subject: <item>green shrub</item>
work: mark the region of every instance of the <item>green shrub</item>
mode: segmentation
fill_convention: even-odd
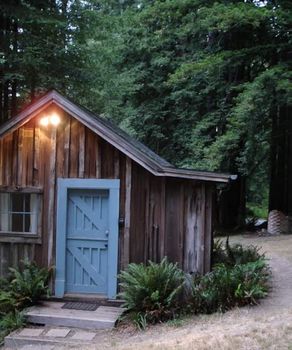
[[[259,253],[259,249],[253,246],[245,247],[238,244],[230,247],[228,238],[224,246],[223,241],[217,241],[213,250],[213,257],[215,263],[211,272],[203,276],[199,275],[192,276],[184,273],[174,264],[167,262],[166,258],[159,264],[149,262],[148,266],[141,264],[131,264],[120,274],[121,286],[123,291],[120,295],[125,301],[124,305],[139,329],[144,329],[148,323],[155,323],[174,319],[178,316],[189,313],[194,314],[201,313],[224,312],[235,306],[253,305],[257,303],[259,299],[263,298],[268,294],[270,272],[264,256]]]
[[[24,319],[22,314],[20,311],[25,307],[37,303],[40,297],[49,295],[48,281],[52,271],[45,268],[38,268],[35,262],[23,261],[23,269],[10,268],[11,276],[8,280],[1,279],[0,292],[0,343],[7,334],[14,329],[21,327],[24,323]]]
[[[12,331],[16,329],[24,326],[25,322],[23,314],[19,312],[8,312],[10,313],[3,315],[5,316],[0,316],[0,347],[2,343],[4,338],[4,337]]]
[[[49,291],[48,284],[49,278],[51,274],[51,269],[43,268],[38,267],[35,262],[24,261],[23,264],[24,264],[23,269],[19,269],[9,268],[12,275],[12,279],[10,283],[10,290],[14,297],[17,301],[17,309],[22,308],[35,303],[43,296],[49,296]]]
[[[270,273],[265,260],[261,258],[258,261],[230,266],[223,264],[219,264],[214,267],[213,271],[203,276],[194,278],[191,303],[194,313],[210,313],[218,311],[223,312],[235,306],[240,306],[256,304],[258,299],[263,298],[268,294],[268,282]]]
[[[222,263],[226,265],[233,266],[240,264],[245,264],[250,262],[254,262],[260,259],[264,259],[264,255],[259,252],[260,248],[252,245],[245,247],[240,244],[236,244],[232,245],[229,244],[229,238],[227,238],[224,246],[222,239],[214,241],[213,248],[212,256],[213,264],[214,265]]]
[[[145,328],[147,323],[155,323],[173,318],[178,310],[181,303],[181,296],[185,280],[185,274],[178,268],[176,264],[169,263],[165,257],[160,264],[151,262],[146,266],[142,264],[130,264],[127,269],[120,274],[120,285],[123,291],[120,295],[125,301],[124,305],[129,313],[130,311],[134,316],[134,321],[140,328]]]
[[[48,296],[49,294],[48,282],[51,272],[52,271],[45,268],[40,268],[33,262],[23,261],[23,269],[10,268],[11,275],[10,278],[5,281],[2,280],[2,284],[0,290],[0,315],[4,313],[14,312],[16,310],[21,310],[25,307],[34,304],[39,300],[41,296]]]

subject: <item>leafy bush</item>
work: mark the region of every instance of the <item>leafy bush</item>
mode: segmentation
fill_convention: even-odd
[[[130,264],[127,270],[121,273],[120,278],[123,291],[120,295],[125,301],[125,306],[131,315],[134,322],[140,329],[144,329],[148,323],[155,323],[172,319],[180,315],[188,313],[201,313],[224,312],[235,306],[254,305],[260,299],[265,297],[268,293],[270,272],[264,256],[259,253],[259,249],[253,246],[245,247],[239,244],[230,247],[228,239],[225,244],[221,241],[216,241],[213,248],[213,258],[216,262],[211,272],[203,276],[199,275],[192,276],[184,273],[174,264],[167,262],[166,258],[159,264],[149,262],[149,266]]]
[[[214,241],[213,248],[212,256],[213,264],[214,265],[222,263],[229,266],[234,266],[238,264],[245,264],[251,262],[255,262],[260,259],[264,259],[264,254],[259,254],[259,248],[255,246],[251,245],[244,248],[241,244],[235,244],[231,246],[229,243],[229,238],[227,238],[224,246],[222,240],[218,240]]]
[[[23,326],[25,323],[24,317],[22,313],[20,312],[10,312],[10,313],[3,315],[5,316],[0,317],[0,347],[2,343],[4,338],[4,337],[12,331]]]
[[[34,304],[43,296],[48,296],[49,294],[48,281],[52,270],[49,270],[45,268],[39,268],[34,262],[24,261],[22,269],[18,269],[10,268],[11,275],[9,279],[1,279],[0,290],[0,343],[7,334],[14,329],[21,327],[24,323],[24,317],[20,311],[25,307]]]
[[[219,264],[214,267],[213,271],[203,276],[198,276],[194,279],[191,303],[194,313],[210,313],[218,311],[223,312],[235,306],[240,306],[256,304],[258,299],[263,298],[268,294],[268,283],[270,272],[264,259],[260,258],[258,261],[230,266],[223,264]]]
[[[49,296],[49,291],[48,284],[49,278],[51,274],[51,269],[43,268],[38,267],[35,262],[24,261],[24,266],[22,270],[11,268],[10,269],[12,275],[12,279],[10,283],[10,291],[15,299],[17,300],[17,307],[18,309],[35,303],[39,300],[41,296]]]
[[[127,269],[120,274],[121,286],[123,291],[120,295],[125,301],[124,307],[134,316],[134,322],[141,328],[145,328],[147,323],[155,323],[173,318],[180,305],[180,298],[183,288],[185,280],[185,274],[178,268],[176,264],[169,263],[165,257],[160,263],[149,262],[148,266],[141,264],[130,264]]]

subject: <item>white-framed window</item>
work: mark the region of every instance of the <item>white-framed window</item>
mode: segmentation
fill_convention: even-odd
[[[38,225],[40,218],[40,194],[34,193],[1,192],[0,193],[0,233],[32,234],[38,235]]]

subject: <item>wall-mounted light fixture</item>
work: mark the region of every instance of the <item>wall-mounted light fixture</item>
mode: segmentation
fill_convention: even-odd
[[[45,127],[46,127],[50,124],[54,126],[58,126],[60,124],[61,120],[57,113],[52,113],[51,115],[42,117],[40,120],[40,124]]]

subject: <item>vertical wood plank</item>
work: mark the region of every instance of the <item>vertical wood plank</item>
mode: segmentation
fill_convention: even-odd
[[[96,138],[95,136],[94,148],[95,152],[95,172],[96,178],[101,178],[101,173],[102,171],[101,166],[102,168],[101,159],[101,142],[100,138]]]
[[[166,240],[166,254],[171,261],[177,262],[181,268],[183,264],[183,187],[182,182],[172,179],[168,179],[167,183],[166,192],[166,231],[167,235]]]
[[[166,247],[166,238],[165,227],[166,219],[165,221],[166,215],[166,182],[165,178],[161,178],[161,195],[160,202],[161,200],[160,207],[160,215],[161,217],[159,231],[160,253],[160,259],[161,259],[166,255],[165,251]]]
[[[78,133],[79,127],[79,123],[76,119],[72,118],[71,123],[70,147],[69,170],[69,177],[72,178],[77,178],[78,174],[78,167],[79,163],[78,158],[79,152],[78,147],[79,149],[79,137]]]
[[[18,130],[15,130],[13,133],[13,150],[10,156],[12,157],[12,185],[15,186],[17,185],[18,163]]]
[[[12,182],[12,166],[13,166],[11,154],[12,154],[13,148],[12,141],[13,143],[12,134],[9,134],[5,136],[4,141],[3,149],[4,151],[3,159],[4,175],[4,185],[11,186]]]
[[[28,165],[28,153],[29,143],[28,130],[25,125],[21,128],[22,130],[22,146],[21,150],[22,164],[22,171],[21,186],[25,187],[27,182]]]
[[[18,131],[18,176],[17,183],[20,187],[22,185],[23,175],[23,170],[24,166],[23,161],[23,128],[20,128]]]
[[[126,164],[125,187],[125,217],[124,229],[123,252],[122,256],[123,260],[121,265],[123,269],[129,264],[130,258],[130,236],[131,214],[131,207],[132,185],[132,163],[131,159],[127,157],[126,160]]]
[[[34,155],[34,145],[33,141],[34,133],[34,121],[30,121],[27,125],[26,123],[25,131],[26,145],[26,169],[27,167],[25,182],[26,186],[33,186],[33,175]]]
[[[65,134],[65,130],[67,123],[67,121],[65,115],[60,113],[62,122],[58,127],[57,130],[56,151],[56,178],[61,178],[63,177],[64,169],[64,165],[65,149],[64,144]]]
[[[70,145],[71,139],[70,141],[71,133],[71,119],[69,116],[66,121],[64,132],[64,161],[63,173],[63,177],[65,178],[69,177],[69,163],[70,149]]]
[[[198,231],[197,235],[198,239],[197,250],[197,269],[199,273],[203,274],[204,272],[204,260],[205,238],[205,220],[206,210],[205,202],[206,198],[205,193],[205,185],[201,183],[200,187],[198,201],[198,207],[199,205],[198,214]]]
[[[33,162],[33,184],[34,186],[38,186],[39,184],[39,174],[40,154],[40,129],[38,123],[35,124],[34,133],[34,138],[33,151],[34,155]]]
[[[116,149],[114,149],[114,177],[115,179],[119,179],[120,175],[120,152]]]
[[[48,190],[49,197],[48,200],[48,249],[48,266],[52,266],[54,263],[54,258],[53,260],[54,254],[54,234],[55,212],[55,197],[56,175],[56,137],[57,133],[56,128],[52,128],[51,132],[50,145],[50,165],[49,169]]]
[[[198,230],[199,210],[198,203],[198,187],[193,184],[188,184],[185,188],[185,204],[184,202],[185,210],[185,216],[184,214],[186,228],[185,229],[184,254],[184,271],[190,273],[197,272],[197,258]]]
[[[78,177],[80,178],[84,178],[85,168],[85,129],[84,125],[80,125],[79,132],[79,156]]]
[[[144,183],[143,185],[145,193],[145,209],[144,216],[145,216],[144,220],[145,224],[144,231],[144,263],[146,263],[150,258],[152,261],[153,257],[153,217],[151,214],[151,192],[149,174],[148,172],[145,172],[144,177]]]
[[[211,259],[212,251],[213,229],[213,186],[211,185],[207,185],[206,183],[206,200],[205,221],[205,244],[204,255],[205,253],[204,262],[204,273],[210,272],[211,270]]]

